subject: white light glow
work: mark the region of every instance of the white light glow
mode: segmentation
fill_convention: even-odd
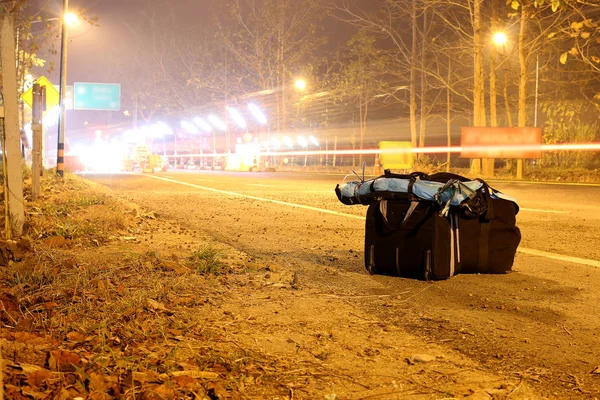
[[[154,124],[149,127],[149,128],[151,135],[154,138],[163,138],[165,133],[164,132],[162,127],[158,124]]]
[[[216,128],[222,131],[224,131],[227,129],[227,125],[220,119],[216,116],[217,115],[212,114],[208,116],[208,118],[209,122]]]
[[[48,127],[57,125],[60,113],[60,107],[57,106],[47,112],[43,119],[43,126],[47,128]]]
[[[180,124],[181,128],[187,133],[193,134],[197,134],[198,133],[198,129],[192,124],[188,121],[184,120],[180,122]]]
[[[507,37],[505,33],[502,32],[498,32],[494,34],[493,39],[494,43],[495,43],[498,45],[502,45],[506,43],[507,41]]]
[[[170,136],[174,134],[173,130],[170,126],[163,122],[158,122],[157,124],[160,128],[163,135],[168,135]]]
[[[309,136],[309,139],[310,143],[316,146],[319,146],[319,143],[317,139],[313,136]]]
[[[296,89],[301,90],[299,91],[303,91],[306,89],[307,85],[306,81],[303,79],[299,79],[295,81],[295,85]]]
[[[194,119],[194,123],[205,132],[208,133],[212,132],[212,127],[203,119],[199,117],[195,117]]]
[[[233,108],[227,107],[227,109],[230,115],[236,124],[239,128],[245,129],[247,125],[243,117],[239,112],[237,109]]]
[[[303,147],[307,147],[308,145],[307,141],[306,140],[303,136],[298,136],[297,139],[298,144]]]
[[[289,148],[293,148],[293,142],[289,137],[285,136],[283,139],[283,142],[285,146]]]
[[[255,119],[255,120],[261,124],[267,124],[267,118],[263,111],[261,110],[259,106],[253,103],[249,103],[251,104],[248,104],[248,108],[251,113]]]
[[[77,25],[78,25],[79,21],[79,19],[77,15],[72,13],[66,13],[64,16],[64,22],[68,25],[72,25],[70,26]]]

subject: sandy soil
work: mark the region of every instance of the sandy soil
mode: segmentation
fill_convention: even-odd
[[[7,398],[24,399],[60,398],[225,399],[537,399],[598,398],[600,391],[600,348],[597,335],[599,278],[592,268],[571,270],[567,280],[554,262],[519,254],[513,274],[498,276],[459,276],[445,282],[425,282],[366,274],[362,265],[362,236],[356,234],[356,221],[340,222],[329,215],[306,219],[306,210],[284,209],[252,200],[167,185],[142,177],[131,177],[125,180],[101,180],[109,189],[93,185],[88,197],[102,201],[77,202],[79,209],[64,211],[82,227],[107,227],[84,234],[41,234],[42,222],[32,221],[31,248],[4,268],[0,288],[4,387]],[[78,181],[62,189],[66,196],[81,196],[84,190]],[[210,256],[190,261],[191,256],[206,253],[217,253],[218,264],[210,269]],[[56,201],[59,195],[48,192],[44,202]],[[37,215],[46,220],[56,212]],[[39,203],[29,209],[44,211]]]

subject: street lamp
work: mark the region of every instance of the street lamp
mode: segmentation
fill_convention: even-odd
[[[60,109],[59,128],[57,138],[57,174],[60,178],[64,176],[64,146],[65,132],[66,110],[65,104],[66,100],[67,60],[68,26],[70,24],[75,25],[78,21],[77,16],[68,12],[68,0],[63,0],[63,17],[61,41],[60,70],[60,100],[59,105]]]
[[[307,87],[307,82],[303,79],[297,79],[295,82],[295,86],[297,90],[304,91]]]
[[[499,45],[505,45],[507,41],[507,37],[505,33],[501,32],[497,32],[496,34],[495,32],[493,39],[495,44]]]

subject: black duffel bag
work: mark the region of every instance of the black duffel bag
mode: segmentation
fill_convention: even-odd
[[[518,245],[521,240],[520,230],[516,225],[516,216],[519,211],[518,205],[512,201],[490,196],[492,192],[499,193],[482,180],[482,186],[468,200],[459,206],[450,208],[449,212],[455,214],[458,218],[458,243],[461,273],[482,273],[499,274],[511,272]],[[446,173],[440,173],[426,176],[427,180],[444,183],[454,180],[464,183],[470,179],[458,175]]]

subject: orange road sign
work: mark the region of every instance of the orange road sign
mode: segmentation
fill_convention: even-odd
[[[461,157],[466,158],[512,158],[516,159],[541,158],[542,148],[542,129],[532,127],[518,128],[496,127],[461,127]]]

